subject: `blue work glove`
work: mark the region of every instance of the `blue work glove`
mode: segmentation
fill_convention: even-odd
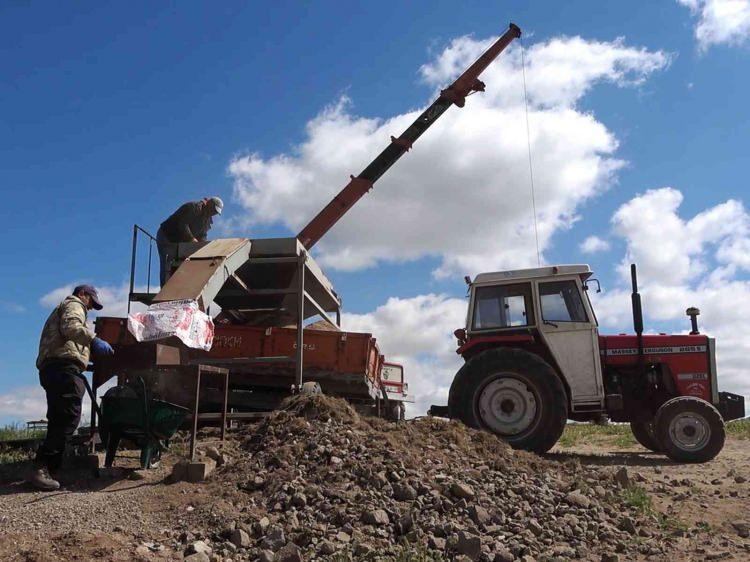
[[[114,351],[109,343],[97,337],[95,337],[91,344],[92,351],[97,355],[102,355],[107,356],[114,355]]]

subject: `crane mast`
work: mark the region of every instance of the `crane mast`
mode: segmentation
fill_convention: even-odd
[[[521,36],[521,29],[512,22],[505,33],[446,89],[442,90],[439,96],[398,138],[391,136],[391,143],[357,176],[352,176],[350,181],[296,236],[307,249],[312,248],[334,225],[374,184],[450,106],[454,104],[459,107],[464,107],[466,96],[473,92],[484,91],[486,85],[477,78],[501,52],[510,44],[512,40]]]

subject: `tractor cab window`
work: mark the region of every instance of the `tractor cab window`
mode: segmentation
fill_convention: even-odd
[[[529,284],[513,284],[508,285],[477,287],[475,291],[475,304],[473,320],[473,330],[479,330],[497,328],[507,328],[519,326],[526,326],[534,322],[529,318],[533,318],[531,302],[531,290]]]
[[[568,281],[563,281],[540,283],[539,288],[541,303],[542,318],[547,321],[558,322],[587,322],[587,315],[576,282],[572,280]]]

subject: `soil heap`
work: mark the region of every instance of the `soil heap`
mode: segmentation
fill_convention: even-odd
[[[641,515],[623,502],[619,482],[627,485],[627,477],[606,469],[586,468],[575,462],[551,462],[533,454],[515,451],[495,436],[440,419],[422,418],[397,424],[361,417],[344,401],[320,395],[294,397],[252,431],[242,436],[241,446],[231,453],[234,459],[217,470],[210,485],[237,509],[233,521],[214,510],[202,521],[215,559],[250,560],[477,560],[488,561],[580,559],[614,561],[669,553],[671,537],[651,516]],[[201,526],[197,518],[189,524]]]

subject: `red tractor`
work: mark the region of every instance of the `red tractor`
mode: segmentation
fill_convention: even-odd
[[[458,351],[466,361],[451,384],[447,407],[432,406],[431,413],[458,419],[470,426],[497,433],[515,447],[543,453],[552,448],[561,435],[568,420],[593,421],[605,416],[616,422],[629,422],[636,439],[645,447],[680,462],[705,462],[717,456],[725,441],[725,421],[745,417],[744,396],[718,391],[715,340],[699,333],[696,318],[699,309],[689,308],[693,328],[689,335],[643,335],[643,320],[634,264],[631,268],[633,287],[632,301],[635,335],[599,335],[596,317],[587,292],[591,271],[587,265],[562,265],[478,275],[473,281],[467,278],[470,296],[466,328],[457,330]]]

